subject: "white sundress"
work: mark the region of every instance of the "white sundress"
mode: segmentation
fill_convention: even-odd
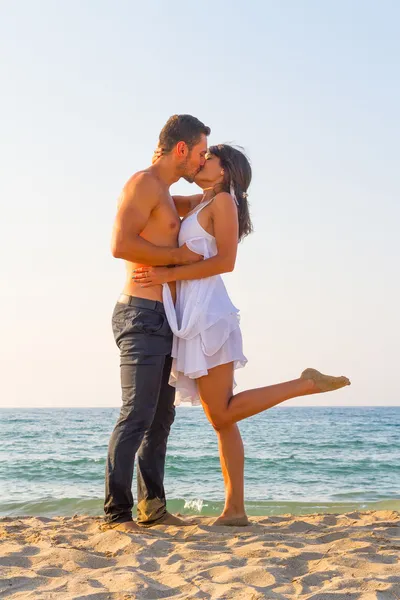
[[[199,405],[200,400],[195,379],[208,374],[208,369],[233,361],[235,369],[244,367],[247,362],[242,349],[242,338],[239,323],[239,310],[234,306],[229,297],[223,281],[220,275],[194,280],[176,281],[176,305],[174,305],[169,285],[163,283],[163,302],[167,318],[173,333],[172,356],[173,360],[169,383],[176,388],[175,404],[178,405],[182,402]],[[179,246],[186,244],[192,251],[202,255],[207,259],[217,254],[216,238],[202,228],[198,221],[198,213],[213,200],[211,199],[199,204],[194,211],[182,221],[179,236]]]

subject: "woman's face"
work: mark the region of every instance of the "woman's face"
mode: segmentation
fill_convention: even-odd
[[[218,183],[223,182],[223,170],[221,165],[220,160],[217,156],[207,153],[205,159],[206,157],[206,162],[202,168],[195,177],[194,181],[197,185],[203,189],[214,186]]]

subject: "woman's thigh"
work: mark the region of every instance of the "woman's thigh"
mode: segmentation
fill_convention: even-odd
[[[207,417],[213,426],[217,428],[223,425],[223,418],[230,400],[233,394],[233,379],[234,369],[233,362],[220,365],[209,370],[207,375],[196,380],[201,401]]]

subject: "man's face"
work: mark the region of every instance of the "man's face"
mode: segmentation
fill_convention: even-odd
[[[203,167],[205,163],[205,158],[207,151],[207,135],[202,134],[200,141],[189,151],[182,165],[182,177],[190,183],[193,183],[196,176],[200,171]]]

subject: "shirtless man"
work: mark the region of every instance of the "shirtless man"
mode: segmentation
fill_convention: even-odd
[[[171,366],[172,333],[168,324],[162,302],[162,285],[144,288],[132,280],[132,270],[141,266],[188,264],[202,259],[185,246],[178,249],[179,213],[185,214],[191,208],[183,205],[180,210],[179,202],[191,202],[187,199],[177,199],[178,212],[168,188],[182,177],[191,183],[204,164],[210,129],[191,115],[173,115],[160,133],[158,148],[162,155],[151,167],[132,176],[123,188],[120,198],[112,236],[112,256],[126,260],[126,279],[125,286],[114,310],[112,322],[114,336],[120,351],[120,364],[122,395],[122,409],[109,443],[106,471],[105,519],[109,526],[124,530],[137,530],[141,528],[132,519],[133,497],[131,492],[135,455],[137,462],[138,502],[137,507],[137,523],[143,526],[170,524],[182,525],[187,523],[167,512],[163,482],[167,440],[175,416],[174,401],[174,389],[168,383]],[[199,202],[196,195],[192,202]]]

